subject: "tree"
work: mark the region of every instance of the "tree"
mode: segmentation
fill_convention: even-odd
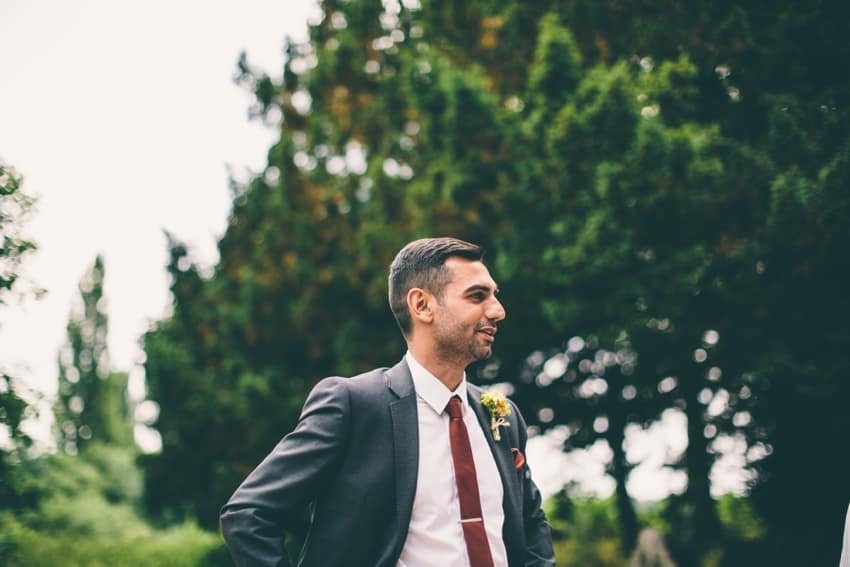
[[[761,480],[753,489],[753,500],[775,542],[772,552],[777,564],[798,564],[816,557],[820,562],[836,562],[843,510],[850,493],[845,479],[850,472],[850,457],[838,448],[832,432],[848,430],[850,420],[843,406],[850,392],[847,380],[848,364],[844,353],[850,338],[846,325],[850,312],[846,290],[850,282],[850,266],[844,243],[850,216],[850,202],[846,189],[850,174],[850,135],[839,148],[816,144],[825,155],[835,155],[810,174],[794,163],[774,181],[772,203],[760,268],[762,285],[753,310],[755,318],[744,334],[746,359],[751,371],[750,380],[760,401],[752,409],[762,453],[767,456],[754,464]],[[824,518],[820,527],[805,519],[815,517]],[[809,487],[802,492],[794,488],[803,484]],[[809,549],[823,550],[814,555]],[[769,341],[770,349],[762,347]]]
[[[399,246],[417,235],[452,234],[485,244],[509,314],[499,336],[499,358],[472,370],[473,380],[510,380],[531,404],[530,421],[572,427],[575,447],[603,437],[612,446],[621,528],[627,546],[637,524],[625,485],[630,467],[622,451],[623,427],[646,423],[671,406],[687,415],[689,446],[679,465],[688,473],[688,491],[670,507],[679,517],[670,545],[680,562],[693,563],[724,538],[710,490],[710,475],[720,434],[741,435],[748,444],[771,542],[791,541],[794,530],[808,541],[798,548],[830,552],[825,537],[799,524],[823,510],[831,519],[839,508],[825,496],[845,490],[837,479],[847,463],[829,458],[830,474],[800,515],[783,515],[766,503],[791,490],[780,478],[803,480],[804,445],[841,420],[816,420],[823,392],[842,393],[843,358],[846,275],[839,235],[847,229],[846,174],[850,85],[845,68],[822,63],[849,50],[840,27],[842,8],[832,1],[808,7],[785,1],[768,13],[756,7],[623,5],[615,2],[349,2],[325,1],[305,43],[289,42],[282,80],[275,80],[240,59],[238,81],[256,94],[253,115],[280,128],[281,138],[269,151],[267,168],[245,187],[234,187],[234,204],[215,273],[203,278],[183,244],[170,242],[174,314],[145,337],[150,394],[159,402],[163,452],[147,460],[150,506],[190,511],[212,526],[218,504],[295,420],[303,395],[318,378],[332,372],[346,374],[397,358],[402,346],[385,305],[385,267]],[[589,346],[572,353],[591,365],[565,384],[570,368],[534,393],[520,377],[530,353],[568,356],[570,336],[587,337]],[[804,359],[821,344],[823,354],[808,365],[792,365],[788,353]],[[828,337],[804,333],[811,323],[828,331]],[[626,351],[630,362],[604,363]],[[805,425],[791,427],[799,410]]]
[[[536,351],[529,356],[520,377],[521,385],[518,396],[529,413],[528,421],[544,431],[558,426],[564,433],[563,451],[568,451],[587,447],[600,439],[606,441],[612,452],[609,474],[616,480],[615,499],[622,551],[629,554],[637,541],[639,525],[634,505],[627,489],[628,476],[635,464],[628,461],[624,445],[626,428],[630,423],[648,424],[657,419],[662,404],[650,404],[645,395],[638,397],[638,383],[634,378],[637,356],[626,339],[622,338],[616,344],[616,350],[610,351],[599,348],[595,338],[587,340],[577,336],[568,340],[565,349],[554,349],[550,352]]]
[[[22,179],[18,172],[11,166],[0,160],[0,226],[0,285],[0,305],[6,305],[10,296],[14,295],[13,289],[18,281],[20,267],[24,257],[35,249],[35,244],[22,234],[22,227],[34,204],[34,199],[22,191]]]
[[[132,426],[126,392],[127,376],[123,373],[110,372],[107,346],[108,318],[103,288],[105,269],[102,257],[97,256],[92,266],[81,279],[79,286],[79,295],[69,317],[67,342],[59,355],[58,397],[54,412],[59,446],[67,453],[74,455],[92,442],[110,443],[127,445],[132,442]]]
[[[813,378],[785,367],[780,381],[775,363],[807,343],[782,335],[814,325],[833,330],[826,341],[845,343],[845,334],[833,328],[847,302],[843,295],[825,282],[843,281],[846,271],[830,230],[846,230],[846,197],[820,187],[823,179],[842,179],[849,115],[836,101],[848,100],[848,75],[803,63],[817,53],[845,54],[847,47],[830,21],[839,12],[834,3],[807,10],[805,18],[791,17],[792,2],[763,18],[745,8],[719,13],[719,5],[660,13],[639,8],[571,2],[563,5],[560,22],[569,22],[584,63],[596,62],[573,93],[564,87],[563,105],[531,123],[548,125],[528,142],[551,157],[538,182],[552,185],[556,201],[547,200],[537,209],[525,243],[549,242],[539,273],[552,284],[542,287],[545,312],[569,334],[598,335],[607,346],[624,330],[639,358],[634,379],[651,395],[669,377],[667,403],[687,412],[690,442],[685,457],[689,483],[684,501],[698,526],[690,541],[716,539],[718,525],[709,492],[708,475],[715,452],[711,439],[721,432],[744,433],[756,455],[785,443],[786,464],[808,462],[794,457],[825,428],[805,418],[806,427],[792,427],[794,412],[808,406],[813,415],[823,398],[795,407],[796,391]],[[833,483],[815,503],[806,495],[800,503],[810,514],[769,514],[785,525],[773,537],[787,543],[805,533],[813,541],[796,549],[830,549],[797,519],[812,516],[814,507],[826,511],[839,523],[840,508],[831,504],[825,492],[842,492],[841,483]],[[782,250],[792,226],[794,238],[812,244],[809,255],[829,258],[802,281],[799,271],[816,263],[802,255],[779,263],[785,268],[765,279],[768,257]],[[799,52],[790,53],[767,40],[787,33],[802,39]],[[818,379],[831,393],[842,387],[840,363]],[[757,466],[762,487],[771,484],[770,477],[771,458]],[[551,401],[541,407],[555,409],[554,423],[570,420],[570,411],[558,412],[561,402]],[[708,415],[705,404],[725,395],[721,415]],[[831,209],[829,229],[816,208],[828,200]],[[576,58],[560,64],[565,76],[573,77]],[[545,57],[537,57],[533,74],[545,77]],[[832,457],[829,470],[847,471],[846,463]],[[819,325],[830,308],[838,310],[828,324]],[[812,298],[807,311],[795,308],[802,298]],[[795,564],[786,550],[775,562]],[[795,211],[777,222],[776,210]],[[793,321],[781,305],[795,306]],[[611,12],[628,12],[628,17],[610,19]],[[817,367],[826,371],[832,363],[819,359]],[[787,400],[782,404],[767,402],[776,395]]]
[[[338,46],[327,45],[308,93],[297,70],[313,52],[311,46],[291,46],[282,86],[242,64],[240,81],[255,88],[261,115],[284,109],[284,135],[269,153],[269,167],[246,187],[235,187],[233,208],[227,231],[219,244],[221,259],[212,278],[202,278],[183,244],[170,242],[174,315],[145,337],[146,373],[151,395],[162,408],[157,425],[163,439],[163,453],[146,458],[149,507],[195,513],[205,525],[215,525],[221,503],[282,434],[293,427],[306,392],[320,378],[331,373],[352,374],[381,363],[394,364],[404,347],[386,304],[386,267],[401,244],[414,237],[435,232],[448,232],[487,242],[485,226],[502,207],[496,197],[475,191],[479,177],[496,182],[502,165],[508,164],[505,142],[485,129],[500,112],[495,99],[483,92],[482,76],[464,74],[435,59],[433,69],[420,68],[414,46],[381,58],[386,74],[350,72],[377,63],[362,33],[375,39],[385,34],[377,19],[382,10],[360,3],[344,16],[352,24],[333,34]],[[428,140],[435,160],[411,147],[417,134]],[[467,146],[463,141],[470,131],[480,133],[482,146]],[[414,167],[432,171],[419,185],[412,180]],[[329,21],[313,30],[317,38],[333,29]],[[445,197],[433,201],[434,189]],[[193,452],[183,450],[184,443],[192,444]]]
[[[10,298],[21,292],[15,287],[19,279],[20,266],[25,256],[35,249],[35,244],[22,235],[22,227],[33,206],[33,199],[21,190],[22,178],[14,168],[0,160],[0,307],[5,307]],[[0,366],[0,436],[6,436],[6,441],[0,444],[0,505],[14,509],[19,507],[25,497],[18,478],[16,465],[22,459],[22,451],[31,444],[31,439],[21,430],[21,423],[35,411],[21,396],[21,387],[7,369]]]

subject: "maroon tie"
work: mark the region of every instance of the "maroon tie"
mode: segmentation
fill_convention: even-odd
[[[475,467],[467,429],[463,420],[462,402],[458,396],[452,396],[446,408],[450,417],[449,429],[452,458],[455,472],[463,531],[471,567],[493,567],[493,562],[485,530]]]

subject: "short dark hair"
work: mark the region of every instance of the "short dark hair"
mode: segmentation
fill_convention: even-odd
[[[483,258],[484,252],[480,246],[453,237],[422,238],[411,242],[399,251],[390,265],[389,276],[389,305],[402,332],[406,338],[412,329],[412,323],[407,304],[407,294],[411,288],[419,288],[432,292],[439,300],[451,276],[445,265],[447,258],[458,257],[479,262]]]

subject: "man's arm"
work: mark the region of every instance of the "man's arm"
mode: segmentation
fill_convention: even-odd
[[[522,473],[523,491],[523,516],[526,544],[525,567],[555,567],[555,558],[552,545],[551,529],[542,509],[542,499],[539,491],[531,477],[531,473],[527,461],[523,467]],[[525,454],[527,438],[526,424],[516,405],[512,404],[517,420],[521,451]]]
[[[349,412],[349,396],[344,378],[328,378],[318,383],[308,397],[295,430],[281,440],[275,448],[245,480],[222,509],[220,519],[221,529],[235,564],[240,567],[292,565],[284,550],[283,536],[284,526],[300,514],[317,492],[317,482],[336,462],[346,441]]]

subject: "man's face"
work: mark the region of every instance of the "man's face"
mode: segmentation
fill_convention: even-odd
[[[465,366],[475,361],[486,359],[491,356],[497,328],[497,323],[505,318],[506,314],[502,305],[496,297],[497,286],[483,262],[454,257],[450,257],[444,265],[451,272],[451,277],[435,307],[435,315],[432,330],[436,348],[439,355],[445,359],[454,361]]]

